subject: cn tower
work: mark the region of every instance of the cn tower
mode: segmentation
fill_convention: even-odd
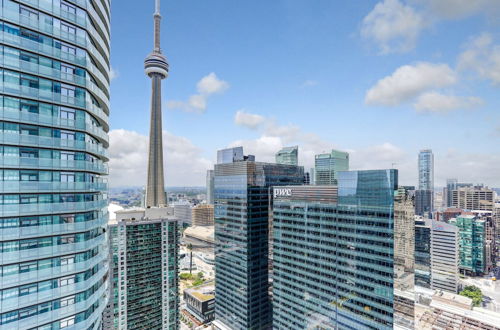
[[[145,59],[145,73],[152,79],[151,111],[149,143],[148,166],[145,207],[158,207],[167,205],[164,184],[163,155],[162,126],[162,109],[161,86],[161,81],[168,77],[169,67],[166,57],[162,54],[160,46],[160,25],[161,21],[160,6],[160,0],[156,0],[154,18],[154,48],[152,53]]]

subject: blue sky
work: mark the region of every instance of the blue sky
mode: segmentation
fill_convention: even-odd
[[[241,144],[260,161],[272,161],[274,153],[282,146],[299,144],[300,148],[300,163],[308,168],[312,166],[315,153],[335,148],[351,151],[351,169],[361,169],[398,167],[403,184],[416,184],[416,160],[419,149],[433,148],[436,159],[436,183],[441,186],[447,177],[500,187],[500,114],[499,110],[500,66],[500,1],[493,0],[425,0],[335,1],[329,0],[263,1],[206,0],[168,1],[162,0],[162,48],[170,63],[170,75],[163,86],[166,171],[166,185],[204,185],[206,170],[213,165],[217,149]],[[143,71],[143,60],[152,49],[152,16],[154,1],[121,0],[112,2],[112,92],[110,181],[112,186],[139,185],[145,180],[145,156],[149,123],[150,83]]]

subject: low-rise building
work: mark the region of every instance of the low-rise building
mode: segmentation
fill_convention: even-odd
[[[215,295],[215,284],[212,282],[199,286],[184,290],[184,300],[186,304],[186,308],[188,312],[192,314],[196,319],[202,323],[206,323],[210,322],[214,319]]]

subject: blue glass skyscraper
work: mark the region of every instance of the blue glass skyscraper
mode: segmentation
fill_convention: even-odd
[[[261,163],[250,160],[235,160],[215,165],[215,239],[216,243],[215,256],[216,277],[215,326],[221,329],[268,329],[271,324],[271,305],[269,293],[269,236],[270,186],[303,185],[304,170],[301,166]],[[248,157],[237,157],[243,159]]]
[[[404,189],[399,189],[397,170],[338,172],[338,186],[324,186],[280,187],[274,189],[273,218],[273,329],[414,329],[414,323],[414,262],[413,199]]]
[[[107,213],[107,164],[109,99],[110,5],[109,0],[43,0],[21,1],[3,0],[0,4],[0,261],[1,270],[0,287],[1,294],[0,314],[0,329],[58,329],[62,328],[99,329],[102,323],[102,312],[107,303],[108,253],[106,239]]]

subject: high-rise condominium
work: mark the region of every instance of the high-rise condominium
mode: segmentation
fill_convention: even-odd
[[[297,166],[298,164],[298,146],[293,146],[295,147],[286,147],[282,149],[275,155],[277,165],[278,164],[294,165]]]
[[[102,325],[102,312],[108,300],[108,251],[106,243],[107,203],[106,190],[109,100],[110,4],[109,0],[79,1],[17,1],[5,0],[0,3],[1,46],[0,65],[0,180],[0,254],[1,280],[0,329],[99,329]]]
[[[108,329],[154,329],[175,330],[179,328],[179,313],[178,308],[179,302],[178,279],[178,248],[179,240],[178,221],[173,217],[167,215],[167,208],[145,208],[147,209],[127,210],[117,212],[116,222],[110,222],[111,246],[113,257],[112,270],[113,300],[111,306],[113,317],[113,323],[108,325]]]
[[[273,329],[409,329],[413,329],[414,309],[413,295],[414,289],[414,240],[414,216],[413,201],[404,188],[399,190],[397,170],[338,172],[338,186],[288,186],[274,188],[273,211]]]
[[[347,171],[349,168],[349,153],[335,150],[333,150],[329,153],[321,154],[315,156],[315,181],[314,179],[316,185],[333,185],[337,184],[337,173],[340,171]]]
[[[454,207],[466,210],[470,210],[487,211],[493,212],[495,208],[495,203],[494,199],[495,193],[492,189],[482,186],[462,186],[452,191],[452,195],[451,206]]]
[[[267,329],[271,323],[271,304],[268,290],[269,286],[268,277],[268,237],[269,233],[268,222],[270,202],[269,191],[271,186],[288,185],[301,185],[303,181],[304,169],[297,166],[262,163],[251,160],[236,160],[232,162],[226,162],[215,165],[215,239],[216,243],[215,256],[216,277],[215,326],[221,329]]]
[[[426,215],[431,215],[433,211],[434,207],[434,157],[432,150],[426,149],[419,152],[418,160],[419,182],[418,189],[415,194],[415,200],[416,214],[421,216]]]

